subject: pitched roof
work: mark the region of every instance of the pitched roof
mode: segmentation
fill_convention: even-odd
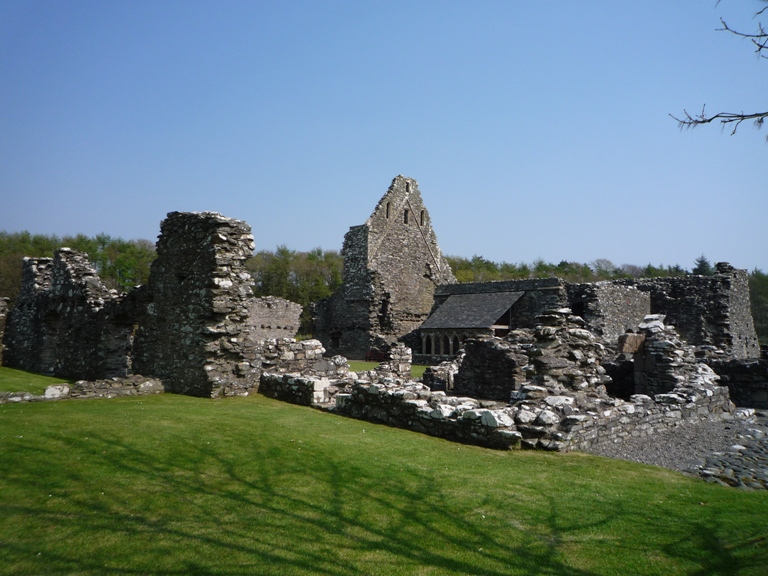
[[[524,291],[513,292],[480,293],[470,294],[456,294],[449,296],[445,302],[421,324],[422,329],[471,328],[489,328],[520,299]]]

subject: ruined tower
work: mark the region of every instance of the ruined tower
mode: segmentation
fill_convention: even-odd
[[[259,376],[257,342],[253,336],[251,322],[253,301],[250,276],[245,269],[245,262],[254,249],[250,226],[245,222],[225,217],[215,212],[171,212],[161,224],[161,233],[157,245],[157,258],[152,264],[148,287],[150,299],[145,316],[140,323],[134,345],[134,367],[137,372],[159,377],[170,390],[176,393],[205,397],[245,393],[257,384]]]
[[[455,283],[455,278],[438,245],[435,233],[415,180],[398,175],[364,224],[351,227],[345,237],[342,252],[344,260],[344,283],[337,292],[317,305],[315,334],[329,352],[361,358],[371,351],[384,352],[392,343],[413,333],[427,317],[432,307],[434,290],[437,285]]]

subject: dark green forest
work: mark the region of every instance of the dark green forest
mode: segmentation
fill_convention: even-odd
[[[73,236],[32,235],[28,232],[10,233],[0,231],[0,295],[14,299],[20,289],[22,257],[50,257],[57,248],[65,246],[87,253],[103,281],[111,288],[126,290],[147,281],[150,265],[155,256],[154,244],[148,240],[125,240],[104,234],[91,237],[80,234]],[[282,244],[274,250],[259,250],[245,265],[254,278],[253,292],[257,296],[276,295],[296,302],[304,306],[300,334],[311,334],[311,304],[329,296],[342,284],[343,259],[338,251],[316,248],[307,252],[292,250]],[[529,263],[494,262],[476,255],[471,258],[446,256],[458,282],[489,281],[546,277],[558,277],[570,282],[587,282],[624,278],[679,276],[689,274],[711,275],[715,273],[714,267],[703,254],[695,259],[691,271],[680,266],[616,264],[604,259],[583,263],[563,261],[556,264],[539,260]],[[755,327],[762,344],[768,344],[768,275],[757,268],[749,273],[750,294]]]

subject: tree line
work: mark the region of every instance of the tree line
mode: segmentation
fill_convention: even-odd
[[[99,274],[102,280],[108,287],[123,291],[144,283],[148,280],[150,264],[155,259],[155,250],[154,243],[148,240],[125,240],[102,234],[92,237],[81,234],[60,237],[55,235],[32,234],[26,231],[14,233],[0,232],[0,296],[6,296],[14,300],[20,290],[21,282],[22,261],[25,256],[34,257],[53,257],[54,251],[63,246],[87,253],[91,262]]]
[[[0,231],[0,296],[16,297],[21,283],[21,264],[23,256],[50,257],[57,248],[64,246],[86,252],[107,287],[125,290],[147,282],[151,262],[155,257],[154,244],[147,240],[125,240],[104,234],[91,237],[81,234],[70,236],[33,235],[27,232],[9,233]],[[259,250],[245,264],[253,279],[253,291],[256,296],[275,295],[303,305],[300,333],[306,335],[312,332],[312,304],[331,295],[342,283],[343,258],[338,251],[315,248],[306,252],[292,250],[282,244],[274,250]],[[696,258],[690,271],[680,266],[615,264],[606,259],[598,259],[588,263],[562,261],[556,264],[539,259],[531,263],[495,262],[476,255],[470,258],[455,256],[446,257],[459,283],[551,277],[557,277],[570,282],[589,282],[627,278],[683,276],[689,274],[712,275],[716,270],[704,255]],[[768,275],[757,268],[749,273],[749,286],[755,327],[762,344],[768,344]]]

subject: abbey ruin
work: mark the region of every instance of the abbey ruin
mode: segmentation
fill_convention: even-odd
[[[456,282],[450,267],[440,251],[429,215],[423,203],[416,180],[398,175],[364,224],[351,227],[344,239],[342,254],[344,261],[343,286],[328,299],[317,304],[315,334],[329,352],[361,358],[371,351],[385,353],[392,344],[404,338],[409,345],[417,340],[417,331],[432,310],[434,290],[439,286]]]
[[[296,341],[301,306],[276,297],[254,298],[245,262],[254,251],[249,225],[214,212],[169,214],[162,225],[148,284],[121,294],[104,286],[86,255],[62,247],[53,258],[26,258],[21,292],[10,310],[0,297],[0,329],[3,365],[80,381],[45,395],[50,398],[169,392],[212,398],[259,392],[282,399],[449,438],[488,446],[572,450],[651,434],[704,419],[731,418],[738,409],[768,408],[768,360],[762,358],[751,315],[746,272],[719,262],[716,275],[624,280],[576,284],[553,278],[458,284],[441,252],[416,180],[398,175],[363,225],[353,226],[345,237],[343,286],[327,300],[317,303],[315,340]],[[351,373],[346,357],[362,358],[367,355],[385,360],[376,370]],[[411,362],[430,365],[421,382],[410,379]],[[0,402],[30,399],[6,395]]]

